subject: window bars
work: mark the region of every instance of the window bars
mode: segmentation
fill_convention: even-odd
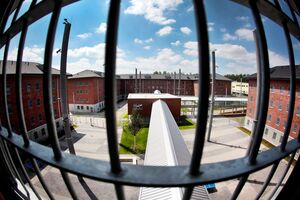
[[[170,167],[121,165],[118,153],[116,122],[116,86],[115,82],[116,72],[116,53],[120,0],[111,0],[108,15],[105,54],[105,98],[106,108],[105,112],[110,162],[85,158],[62,152],[59,146],[53,108],[52,87],[52,55],[56,29],[60,12],[63,7],[75,2],[78,0],[43,0],[36,5],[36,1],[32,1],[29,10],[17,20],[17,16],[23,1],[9,1],[0,21],[0,48],[4,48],[4,53],[1,80],[3,103],[5,120],[1,125],[0,141],[1,155],[10,175],[18,179],[26,192],[29,199],[29,193],[21,178],[21,174],[25,177],[30,187],[37,197],[42,199],[34,187],[29,178],[19,155],[20,151],[30,156],[35,171],[50,200],[54,198],[43,179],[35,159],[38,159],[60,170],[63,179],[73,199],[77,199],[77,195],[68,176],[68,173],[114,184],[118,199],[125,199],[122,185],[157,187],[186,187],[183,199],[190,199],[194,186],[242,177],[231,199],[236,199],[251,173],[272,165],[272,169],[256,199],[260,197],[268,185],[277,168],[279,161],[292,154],[283,176],[278,183],[271,196],[275,194],[290,167],[296,151],[300,146],[299,137],[288,142],[288,137],[293,119],[296,85],[295,64],[290,34],[300,41],[300,31],[295,13],[288,1],[287,1],[292,14],[292,19],[287,16],[281,9],[277,0],[273,3],[261,0],[231,0],[234,2],[247,7],[251,10],[256,25],[260,67],[258,71],[258,81],[260,85],[258,108],[258,119],[249,152],[245,157],[233,160],[207,164],[201,164],[206,128],[208,107],[209,85],[209,43],[205,10],[203,1],[193,0],[198,40],[199,70],[199,97],[197,125],[193,152],[190,166],[180,166]],[[44,107],[48,131],[52,148],[46,147],[29,140],[25,122],[22,101],[22,57],[27,30],[30,25],[48,14],[52,14],[48,29],[43,66],[43,85]],[[281,145],[260,153],[258,151],[261,143],[267,115],[270,83],[268,52],[264,28],[260,14],[264,15],[282,27],[284,31],[289,54],[290,70],[290,89],[289,112],[284,134]],[[13,133],[8,111],[7,88],[7,69],[6,65],[10,41],[17,33],[21,33],[17,57],[16,86],[18,115],[22,136]],[[4,32],[7,20],[12,10],[16,10],[10,27]],[[17,170],[16,164],[21,165],[21,172]],[[13,162],[15,157],[18,163]]]

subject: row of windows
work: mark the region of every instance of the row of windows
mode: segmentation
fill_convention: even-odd
[[[272,139],[275,140],[276,140],[277,136],[277,133],[275,132],[273,132]],[[264,132],[264,133],[267,137],[268,134],[268,130],[269,131],[267,127]],[[281,134],[280,137],[279,141],[281,144],[283,137]]]
[[[84,94],[82,93],[88,94],[90,92],[87,90],[77,90],[76,93],[79,94]]]
[[[89,84],[89,82],[84,82],[86,83],[81,82],[77,82],[76,85],[79,86],[88,86]]]

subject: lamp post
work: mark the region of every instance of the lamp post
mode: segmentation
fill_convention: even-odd
[[[208,135],[207,140],[209,143],[210,139],[212,126],[213,117],[214,101],[214,93],[215,77],[215,70],[216,66],[215,57],[215,51],[217,50],[213,50],[212,53],[212,74],[211,95],[211,101],[209,118]]]

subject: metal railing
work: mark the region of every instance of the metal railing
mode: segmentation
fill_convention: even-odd
[[[236,199],[250,174],[268,166],[272,165],[272,169],[256,199],[260,197],[268,185],[277,167],[280,160],[292,154],[291,161],[300,146],[299,138],[287,141],[293,118],[295,99],[295,64],[290,34],[300,41],[300,31],[295,14],[288,1],[293,17],[289,18],[281,9],[277,0],[273,3],[261,0],[233,0],[231,1],[247,7],[251,10],[256,27],[260,67],[258,71],[258,81],[261,88],[259,92],[257,121],[248,153],[245,157],[233,160],[207,164],[201,164],[204,145],[208,111],[209,83],[210,66],[209,55],[209,41],[205,7],[203,1],[197,0],[193,1],[197,32],[199,61],[198,65],[199,75],[199,92],[197,125],[191,162],[189,166],[162,167],[158,166],[138,166],[121,164],[119,159],[117,138],[116,119],[116,53],[119,13],[120,13],[120,0],[111,0],[108,15],[105,54],[105,99],[106,107],[105,112],[110,162],[103,161],[81,157],[67,153],[61,151],[58,140],[52,101],[52,71],[51,73],[53,47],[57,25],[61,9],[65,6],[75,2],[78,0],[45,0],[37,3],[33,0],[28,11],[17,19],[17,16],[23,1],[8,1],[6,9],[2,15],[0,27],[0,48],[4,48],[4,52],[1,79],[3,112],[6,119],[1,123],[0,144],[2,158],[1,163],[6,166],[9,176],[16,178],[20,181],[28,196],[29,192],[21,178],[23,174],[30,187],[37,197],[41,199],[39,194],[31,182],[29,178],[19,155],[20,151],[30,156],[36,173],[49,198],[54,199],[40,172],[35,159],[38,159],[60,170],[63,180],[73,199],[78,199],[77,195],[69,178],[68,173],[114,184],[116,193],[118,199],[125,199],[123,185],[155,187],[186,187],[183,199],[190,199],[194,186],[242,177],[231,199]],[[51,15],[45,47],[43,81],[44,108],[49,136],[52,148],[43,146],[28,139],[22,104],[22,60],[27,30],[29,26],[47,14]],[[264,28],[262,21],[261,14],[267,17],[282,27],[284,31],[289,53],[290,71],[290,106],[285,130],[281,145],[263,152],[259,153],[259,147],[261,143],[267,115],[270,77],[269,68],[268,50]],[[19,33],[21,34],[18,51],[16,77],[16,85],[18,116],[21,129],[21,136],[13,133],[8,110],[6,85],[7,79],[6,63],[11,39]],[[4,32],[7,20],[13,9],[15,11],[11,26]],[[290,161],[283,176],[278,183],[273,193],[277,190],[291,165]],[[21,167],[21,172],[17,170],[13,157],[18,161]]]

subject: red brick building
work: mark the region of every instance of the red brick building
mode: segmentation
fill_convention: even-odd
[[[273,144],[276,145],[280,144],[285,128],[288,113],[289,103],[289,89],[290,85],[289,80],[290,73],[289,70],[289,66],[278,66],[270,69],[270,75],[271,79],[270,84],[270,92],[268,113],[267,117],[267,121],[264,134],[264,138]],[[255,110],[256,102],[256,74],[249,76],[249,87],[248,98],[247,111],[245,123],[245,127],[252,131],[254,114]],[[290,133],[290,137],[294,138],[298,135],[300,123],[300,69],[298,65],[296,68],[297,75],[296,88],[296,94],[295,109],[291,129]]]
[[[151,115],[152,105],[155,101],[160,100],[158,99],[165,101],[168,106],[175,120],[178,120],[180,116],[181,103],[181,99],[180,97],[168,94],[165,94],[157,93],[156,92],[151,94],[149,93],[145,94],[129,94],[128,99],[128,114],[131,115],[133,111],[134,110],[135,110],[142,116],[146,118],[150,118]]]
[[[105,105],[104,100],[104,74],[103,72],[88,70],[83,71],[73,75],[68,78],[68,94],[69,112],[81,112],[83,113],[88,112],[98,112],[103,109]],[[124,97],[121,95],[121,81],[119,78],[117,81],[117,89],[118,101]]]
[[[48,134],[46,126],[45,116],[44,112],[43,95],[43,86],[42,73],[43,67],[41,64],[32,62],[22,62],[22,91],[23,105],[26,125],[28,132],[29,138],[36,141],[42,141],[48,139]],[[16,102],[16,79],[15,75],[16,71],[16,61],[7,61],[7,92],[8,106],[9,116],[13,131],[20,134],[20,130]],[[59,70],[52,69],[53,77],[53,94],[53,103],[55,116],[56,120],[56,124],[58,131],[62,131],[63,124],[61,118],[61,109],[59,100],[60,94],[60,74]],[[0,87],[0,92],[1,110],[3,110],[2,87]],[[0,118],[2,123],[6,123],[4,116],[4,112],[1,112]],[[0,61],[0,73],[2,77],[2,71],[3,61]]]

